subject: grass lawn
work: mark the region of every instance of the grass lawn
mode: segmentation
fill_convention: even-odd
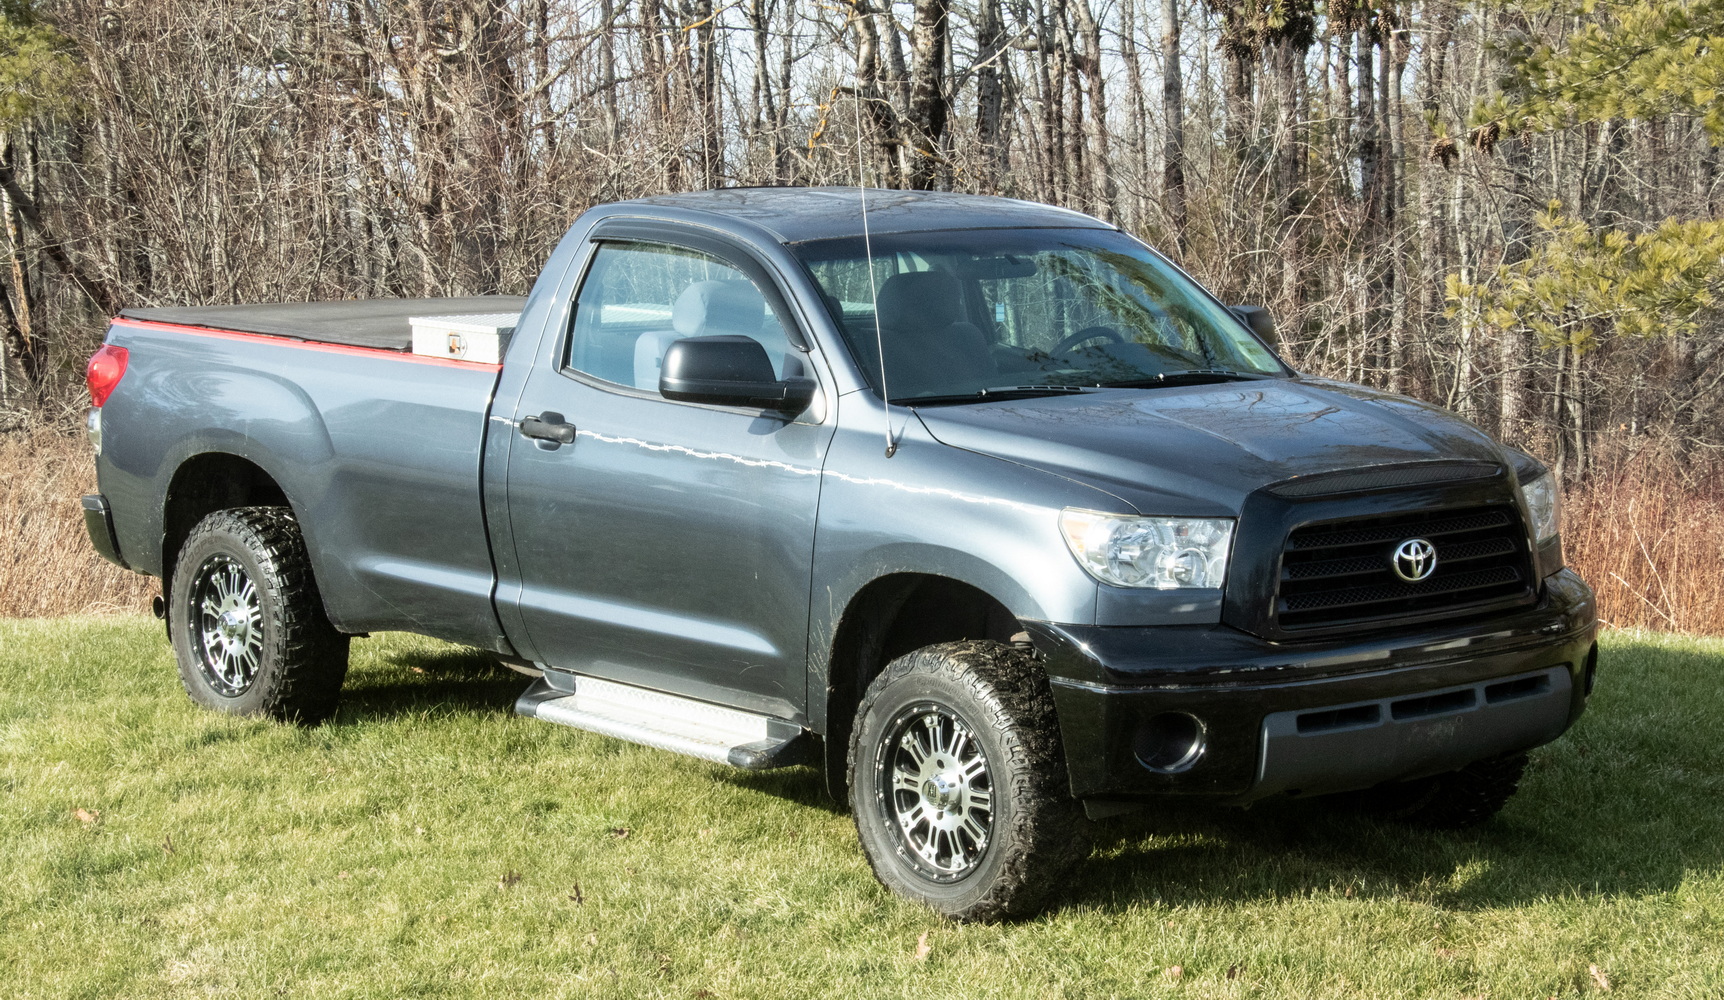
[[[1593,707],[1574,732],[1537,754],[1521,793],[1486,829],[1461,835],[1414,832],[1292,801],[1241,811],[1186,808],[1107,825],[1058,906],[1036,920],[1005,926],[951,926],[877,888],[858,850],[849,817],[827,802],[813,770],[747,774],[508,714],[525,680],[446,645],[400,635],[357,641],[345,705],[334,722],[309,730],[195,710],[180,688],[158,623],[129,617],[0,622],[0,995],[12,997],[296,996],[863,997],[1567,997],[1606,991],[1618,996],[1724,997],[1724,642],[1615,632],[1607,638]]]

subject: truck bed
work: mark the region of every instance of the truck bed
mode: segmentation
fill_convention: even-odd
[[[176,469],[196,479],[212,473],[189,456],[229,455],[257,467],[282,487],[299,514],[320,592],[336,625],[351,631],[409,630],[500,651],[507,650],[490,598],[494,579],[480,487],[486,416],[501,366],[428,358],[398,350],[407,345],[407,317],[457,308],[518,308],[518,299],[478,298],[132,310],[114,320],[107,342],[129,349],[128,393],[105,404],[104,450],[135,457],[135,464],[106,466],[102,488],[116,508],[115,529],[133,568],[160,575],[165,565],[160,541],[168,529],[163,498],[174,493]]]
[[[292,303],[179,307],[134,308],[123,310],[120,316],[137,320],[292,338],[313,342],[405,352],[411,350],[410,317],[519,312],[526,302],[523,296],[498,296],[380,299]]]

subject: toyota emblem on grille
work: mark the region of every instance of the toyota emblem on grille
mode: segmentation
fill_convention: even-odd
[[[1400,579],[1409,583],[1416,583],[1428,579],[1436,569],[1437,555],[1433,543],[1421,538],[1412,538],[1403,541],[1396,547],[1390,560],[1391,568]]]

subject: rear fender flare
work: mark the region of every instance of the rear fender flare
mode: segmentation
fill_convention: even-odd
[[[296,514],[305,510],[324,492],[332,474],[335,451],[324,420],[310,397],[296,385],[264,374],[227,371],[193,377],[172,404],[190,430],[163,451],[163,459],[153,478],[160,503],[151,512],[153,523],[146,526],[160,565],[145,568],[162,575],[171,562],[173,554],[165,551],[167,512],[176,482],[187,464],[208,455],[231,455],[257,467],[274,482]],[[319,551],[313,540],[317,525],[302,520],[301,526],[313,554]],[[265,419],[235,420],[238,413],[268,413]],[[314,572],[320,569],[314,554]]]

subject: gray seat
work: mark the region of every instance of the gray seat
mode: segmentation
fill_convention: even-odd
[[[690,284],[673,303],[672,322],[674,329],[684,337],[722,335],[742,335],[758,338],[766,312],[766,303],[760,292],[751,282],[744,280],[707,280]]]
[[[944,270],[895,274],[880,287],[876,303],[890,394],[897,396],[981,388],[998,375],[986,337],[979,328],[963,319],[961,289],[958,279]]]
[[[677,340],[692,337],[722,335],[741,335],[760,340],[766,312],[765,300],[753,283],[737,280],[706,280],[692,284],[679,294],[672,307],[672,331],[650,331],[636,340],[634,359],[634,383],[637,388],[657,390],[664,357],[670,345]]]

